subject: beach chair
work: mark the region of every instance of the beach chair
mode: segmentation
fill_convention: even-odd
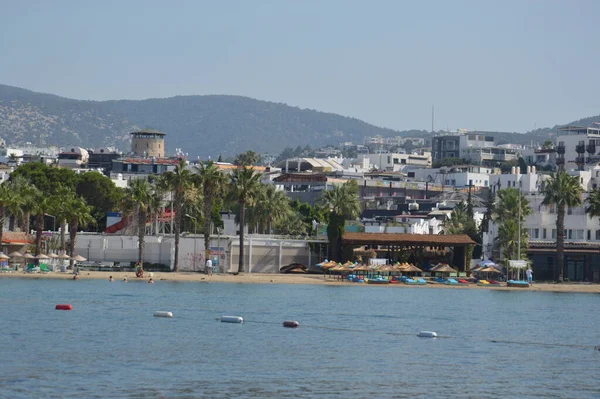
[[[426,285],[427,283],[425,279],[421,278],[417,278],[416,280],[416,284],[419,285]]]
[[[40,271],[40,272],[45,273],[49,273],[50,271],[47,266],[46,264],[41,264],[39,265]]]
[[[458,284],[458,281],[456,279],[452,278],[448,278],[446,282],[447,285],[454,285]]]
[[[27,266],[25,270],[24,271],[28,273],[34,273],[38,271],[35,265],[33,264],[27,264]]]

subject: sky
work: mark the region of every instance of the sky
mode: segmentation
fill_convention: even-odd
[[[71,98],[91,100],[140,99],[196,94],[233,94],[360,118],[372,124],[399,130],[431,129],[431,108],[435,105],[435,129],[458,129],[525,132],[531,129],[562,124],[600,113],[600,49],[597,17],[600,13],[600,1],[568,0],[444,0],[382,1],[324,0],[180,1],[0,0],[0,83]]]

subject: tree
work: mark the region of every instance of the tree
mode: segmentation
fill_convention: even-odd
[[[150,206],[154,192],[154,187],[145,179],[141,178],[131,180],[129,187],[125,191],[125,208],[128,213],[135,215],[137,219],[138,239],[138,263],[143,264],[143,259],[145,244],[145,229]]]
[[[253,201],[260,187],[260,175],[250,168],[244,167],[243,168],[234,170],[234,171],[231,177],[230,194],[232,198],[240,205],[240,225],[239,236],[240,244],[238,270],[234,275],[244,271],[244,238],[245,218],[246,204]]]
[[[9,230],[14,230],[14,224],[23,219],[24,214],[23,207],[25,203],[24,197],[20,195],[22,186],[29,184],[24,177],[18,177],[20,178],[11,179],[7,184],[7,189],[11,196],[6,197],[4,207],[5,208],[5,217],[7,212],[10,217],[9,224]]]
[[[71,257],[75,256],[75,250],[77,234],[79,226],[86,225],[94,222],[94,218],[91,215],[92,207],[87,205],[84,199],[80,197],[72,197],[69,202],[68,210],[69,218],[69,248]],[[71,269],[74,264],[74,260],[71,258],[70,263]]]
[[[261,189],[258,196],[255,207],[254,207],[258,217],[258,221],[262,227],[262,231],[272,235],[272,230],[273,224],[285,219],[290,213],[289,200],[284,192],[276,190],[275,186],[271,185],[261,185]]]
[[[557,233],[557,259],[558,281],[562,281],[564,274],[564,220],[566,207],[574,207],[582,205],[582,195],[583,191],[576,176],[570,176],[566,171],[560,171],[551,175],[549,180],[543,186],[542,191],[544,198],[542,205],[549,206],[556,205],[557,215],[556,223]]]
[[[95,223],[98,231],[104,230],[106,221],[106,212],[113,211],[119,207],[123,194],[123,190],[115,185],[111,179],[98,172],[91,171],[79,175],[76,187],[76,192],[78,196],[82,196],[88,205],[92,206],[92,214],[95,219]]]
[[[585,210],[589,217],[596,217],[600,216],[600,189],[595,188],[591,191],[587,197],[586,201],[585,201],[588,205]]]
[[[224,188],[226,180],[225,177],[221,171],[211,160],[206,163],[201,162],[193,168],[198,174],[202,188],[203,200],[204,233],[205,255],[206,259],[209,259],[210,255],[210,236],[212,232],[210,230],[211,225],[213,204],[217,201],[221,199],[224,194]]]
[[[260,158],[259,154],[251,150],[249,150],[244,152],[237,155],[235,159],[234,164],[238,166],[245,166],[243,167],[255,165],[259,162]]]
[[[546,150],[550,150],[554,149],[554,143],[552,140],[548,139],[547,140],[546,139],[542,145],[542,149]]]
[[[70,219],[72,202],[76,199],[75,193],[70,189],[66,187],[59,187],[56,192],[50,197],[51,199],[53,211],[56,218],[60,225],[61,230],[60,245],[61,250],[66,250],[66,227],[67,223]]]
[[[511,173],[512,167],[520,167],[519,162],[517,159],[512,159],[514,160],[504,162],[500,164],[500,168],[502,173],[504,174]]]
[[[340,260],[341,254],[341,242],[344,231],[345,219],[355,219],[360,213],[360,205],[358,201],[358,188],[356,180],[350,180],[340,186],[334,186],[332,190],[325,191],[319,202],[327,209],[329,209],[329,217],[327,229],[328,238],[330,245],[330,259],[336,260]]]
[[[35,229],[36,233],[35,240],[35,249],[36,255],[40,255],[41,251],[41,243],[44,225],[44,215],[52,211],[52,202],[51,198],[47,196],[42,192],[36,189],[31,202],[32,206],[30,210],[35,217]]]
[[[523,228],[525,217],[531,214],[531,209],[528,201],[520,190],[515,188],[507,188],[497,192],[496,204],[494,206],[493,220],[498,226],[498,239],[504,251],[505,259],[523,259],[526,255],[526,250],[528,243],[528,236],[524,227]],[[518,253],[517,249],[519,245],[519,236],[518,232],[519,218],[521,225],[521,253]]]
[[[179,245],[182,221],[183,216],[182,211],[186,192],[192,187],[193,179],[191,171],[187,169],[185,160],[181,160],[172,172],[167,172],[163,174],[164,181],[173,194],[174,206],[174,225],[175,247],[174,271],[178,271]]]
[[[10,189],[8,184],[5,182],[0,185],[0,252],[1,250],[2,236],[3,234],[5,218],[7,213],[7,210],[11,202],[14,195]]]

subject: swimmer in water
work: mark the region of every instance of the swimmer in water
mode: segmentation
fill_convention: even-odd
[[[114,282],[113,276],[109,276],[109,282]]]
[[[125,277],[123,280],[123,282],[128,282],[128,279]]]
[[[148,281],[149,284],[153,284],[154,282],[154,281],[151,277]]]

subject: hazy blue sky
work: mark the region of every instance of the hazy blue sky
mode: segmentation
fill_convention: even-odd
[[[524,131],[537,127],[559,124],[600,113],[600,67],[599,30],[600,1],[503,0],[493,1],[352,1],[348,0],[262,1],[54,1],[0,0],[0,83],[81,99],[138,99],[189,94],[236,94],[356,117],[377,125],[398,129],[430,129],[431,104],[436,108],[436,128]]]

